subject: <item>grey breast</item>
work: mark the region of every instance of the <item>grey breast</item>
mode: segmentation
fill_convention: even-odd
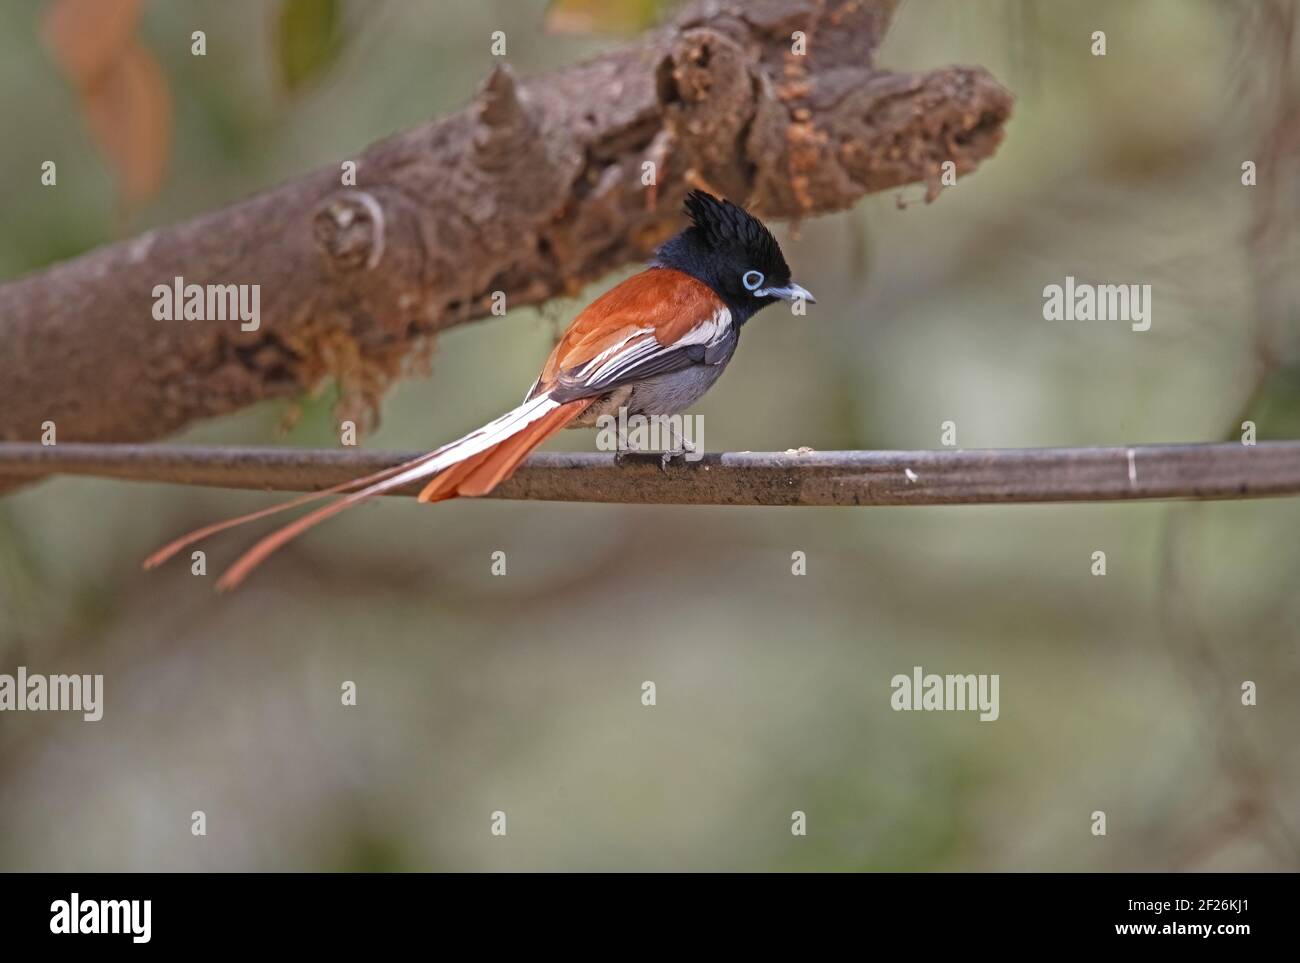
[[[718,378],[732,357],[738,338],[729,338],[724,353],[713,363],[695,364],[683,369],[653,376],[633,384],[631,393],[626,402],[629,414],[658,415],[670,415],[685,411],[707,391]]]

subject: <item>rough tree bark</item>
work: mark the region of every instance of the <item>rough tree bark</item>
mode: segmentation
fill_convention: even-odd
[[[441,329],[490,313],[493,291],[503,291],[510,307],[538,304],[645,256],[680,225],[681,198],[695,184],[741,200],[767,218],[790,219],[848,208],[864,194],[922,181],[934,197],[944,160],[966,174],[996,150],[1012,103],[1011,95],[979,67],[954,67],[912,74],[878,70],[872,56],[894,12],[896,0],[753,0],[693,3],[669,25],[587,63],[518,83],[504,66],[487,77],[475,101],[459,112],[376,143],[357,157],[357,188],[342,188],[337,161],[301,179],[184,224],[161,228],[0,286],[0,440],[37,440],[44,420],[56,421],[59,441],[134,441],[159,438],[193,421],[294,393],[336,375],[354,415],[371,409],[407,359]],[[189,284],[261,284],[261,328],[243,333],[236,322],[154,321],[152,288],[179,275]],[[642,186],[642,163],[657,164],[657,186]],[[807,56],[792,54],[792,32],[807,34]]]

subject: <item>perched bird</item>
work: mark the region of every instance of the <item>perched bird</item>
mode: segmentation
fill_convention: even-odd
[[[593,427],[600,416],[626,409],[626,415],[671,415],[687,409],[717,380],[735,352],[743,325],[759,310],[780,300],[815,302],[810,292],[795,283],[776,239],[760,221],[733,203],[693,190],[684,203],[691,225],[660,246],[651,265],[599,297],[576,317],[559,341],[522,403],[491,423],[423,456],[377,473],[253,513],[207,526],[167,544],[144,562],[151,569],[190,544],[222,530],[335,494],[340,497],[261,539],[232,565],[218,582],[218,589],[232,589],[272,552],[307,529],[353,505],[421,479],[430,479],[418,497],[423,502],[486,494],[511,475],[530,452],[563,427]]]

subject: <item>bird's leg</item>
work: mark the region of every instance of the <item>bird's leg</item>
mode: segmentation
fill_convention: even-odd
[[[693,444],[688,441],[685,436],[676,432],[674,423],[668,419],[667,430],[669,435],[670,447],[661,454],[661,469],[666,473],[670,464],[679,457],[685,462],[687,453],[694,453],[695,449]]]
[[[621,466],[633,451],[627,438],[624,426],[620,425],[618,429],[618,439],[614,456],[614,462],[616,466]]]

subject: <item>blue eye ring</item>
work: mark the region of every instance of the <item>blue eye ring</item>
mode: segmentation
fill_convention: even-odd
[[[764,282],[765,278],[761,271],[753,270],[748,270],[742,277],[742,283],[746,290],[753,292],[757,290]]]

